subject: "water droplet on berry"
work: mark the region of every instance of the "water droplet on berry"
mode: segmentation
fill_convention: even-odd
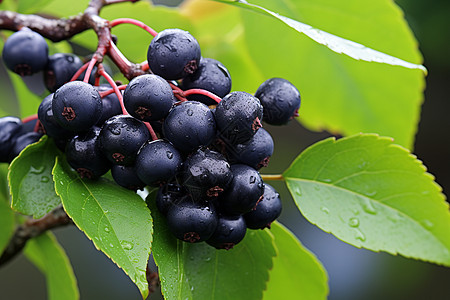
[[[359,227],[360,222],[358,218],[350,218],[348,222],[348,225],[351,227]]]
[[[173,153],[170,151],[166,151],[166,156],[167,154],[168,159],[172,159],[173,157]]]
[[[186,112],[188,116],[192,116],[193,114],[193,110],[192,109],[188,109]]]
[[[254,184],[256,181],[256,177],[254,176],[250,176],[250,182],[249,180],[250,184]]]

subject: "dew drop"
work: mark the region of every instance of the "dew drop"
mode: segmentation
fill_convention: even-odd
[[[62,185],[64,185],[64,182],[62,181],[58,182]]]
[[[168,159],[172,159],[173,157],[173,153],[172,152],[168,150],[167,152],[166,150],[166,154]]]
[[[362,208],[366,213],[374,215],[377,213],[376,209],[370,200],[365,198],[361,198],[361,204]]]
[[[130,242],[123,240],[125,241],[121,241],[120,243],[123,249],[126,250],[132,250],[134,248],[134,244]]]
[[[370,192],[365,192],[364,194],[369,197],[372,197],[376,195],[378,193],[375,191],[368,191]]]
[[[111,242],[109,245],[112,249],[114,246]]]
[[[367,241],[366,240],[366,236],[358,229],[357,228],[355,237],[358,241],[359,240],[363,242]]]
[[[194,115],[193,114],[193,110],[192,109],[188,109],[187,111],[187,115],[190,116]]]
[[[328,183],[332,181],[331,179],[323,179],[323,182],[327,182]]]
[[[33,174],[42,174],[44,172],[45,168],[45,166],[41,166],[37,168],[35,168],[32,166],[31,165],[29,172]]]
[[[426,227],[424,228],[430,229],[434,227],[434,223],[433,223],[430,221],[425,219],[425,220],[422,221],[422,224]]]
[[[250,184],[254,184],[256,181],[256,177],[254,176],[250,176],[250,182],[249,180]]]
[[[105,227],[104,230],[105,232],[109,233],[110,231],[109,227]]]
[[[360,222],[358,218],[350,218],[348,222],[348,225],[352,227],[354,227],[354,228],[359,226]]]
[[[46,176],[42,176],[41,178],[41,182],[46,183],[50,181],[49,177]]]
[[[327,214],[329,213],[329,209],[327,207],[321,206],[320,209],[321,211]]]
[[[297,184],[294,188],[294,193],[299,196],[302,196],[302,192],[300,186],[298,185]]]

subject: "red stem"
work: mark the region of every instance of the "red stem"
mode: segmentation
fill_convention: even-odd
[[[111,86],[118,98],[121,106],[122,112],[124,115],[128,115],[128,113],[125,108],[124,105],[123,101],[123,97],[117,85],[113,79],[105,71],[102,65],[103,64],[99,64],[98,69],[99,74],[105,78]]]
[[[148,63],[148,61],[146,61],[142,63],[141,66],[141,70],[144,71],[148,71],[150,69]]]
[[[70,81],[74,81],[77,80],[80,75],[85,71],[89,64],[89,62],[87,63],[85,63],[72,77]]]
[[[153,141],[158,139],[158,138],[155,132],[149,122],[143,122],[148,129],[150,134]]]
[[[95,86],[99,86],[100,84],[100,76],[96,76],[95,79],[94,87]]]
[[[210,92],[206,90],[200,89],[190,89],[183,92],[185,97],[195,94],[200,94],[208,97],[212,99],[218,103],[220,103],[220,102],[222,99],[213,93]]]
[[[120,19],[116,19],[109,22],[111,28],[116,26],[120,24],[130,24],[135,25],[141,28],[142,28],[148,32],[154,37],[159,33],[144,23],[140,21],[129,18],[118,18]]]
[[[102,98],[103,98],[113,93],[115,93],[115,90],[113,89],[111,89],[106,91],[100,92],[101,99]],[[123,90],[128,86],[126,85],[121,85],[119,86],[118,87],[119,90]]]
[[[88,82],[92,71],[97,61],[97,59],[95,55],[94,55],[90,61],[86,71],[85,76],[83,80],[83,82],[87,83]]]
[[[37,114],[33,114],[33,115],[28,116],[22,119],[22,123],[25,123],[38,119],[38,115]]]

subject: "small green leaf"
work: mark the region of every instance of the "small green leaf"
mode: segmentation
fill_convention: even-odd
[[[15,210],[23,214],[32,215],[36,218],[40,218],[61,203],[60,197],[56,194],[52,178],[52,169],[59,151],[52,140],[44,136],[39,142],[31,145],[24,149],[19,156],[14,159],[9,168],[8,178],[12,200],[11,206]]]
[[[8,244],[14,230],[14,215],[7,201],[4,201],[2,194],[0,197],[0,255]]]
[[[326,271],[316,257],[304,247],[288,229],[278,222],[274,222],[271,227],[271,231],[274,236],[276,246],[278,253],[274,260],[274,266],[270,273],[270,279],[268,283],[267,289],[264,293],[264,300],[293,299],[327,299],[328,289]]]
[[[45,232],[45,233],[28,241],[24,250],[24,253],[29,260],[46,276],[47,282],[47,291],[49,300],[57,300],[61,299],[68,300],[74,300],[79,299],[79,293],[75,276],[69,260],[64,250],[59,244],[54,236],[51,232]]]
[[[248,230],[245,238],[231,250],[217,250],[205,243],[189,244],[176,239],[168,230],[164,217],[158,212],[153,200],[154,195],[150,194],[147,200],[151,208],[155,229],[153,248],[153,256],[158,267],[163,295],[167,299],[215,299],[242,299],[249,300],[262,298],[262,293],[269,278],[269,271],[272,267],[272,259],[276,254],[272,236],[268,231],[257,230],[259,231]]]
[[[65,160],[58,157],[53,172],[56,191],[61,198],[64,209],[74,222],[93,242],[96,247],[104,253],[122,269],[138,287],[144,299],[148,296],[148,285],[146,277],[146,270],[152,239],[152,221],[150,213],[144,201],[136,194],[119,186],[112,181],[102,178],[96,181],[83,180],[71,169]]]
[[[420,69],[426,72],[426,68],[421,65],[410,63],[400,59],[372,49],[358,43],[342,38],[321,30],[314,28],[310,25],[304,24],[296,20],[286,17],[260,6],[248,2],[244,0],[231,1],[227,0],[213,0],[215,1],[230,4],[249,9],[256,12],[273,17],[284,23],[298,32],[304,34],[316,42],[325,46],[337,53],[341,53],[357,60],[361,60],[371,62],[376,62],[399,66],[412,69]]]
[[[391,139],[371,134],[362,134],[338,140],[331,138],[320,142],[310,147],[301,154],[283,174],[287,185],[295,201],[302,213],[311,223],[315,224],[325,231],[330,232],[340,239],[357,247],[361,247],[376,251],[382,251],[446,265],[450,265],[450,212],[441,189],[434,181],[434,177],[426,172],[426,167],[405,149],[392,143]]]

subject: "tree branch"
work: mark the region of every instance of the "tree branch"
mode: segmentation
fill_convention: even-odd
[[[13,258],[18,254],[19,254],[26,244],[28,240],[38,236],[48,230],[55,228],[64,226],[69,224],[73,224],[72,220],[68,216],[64,210],[61,205],[39,219],[29,219],[23,224],[17,227],[13,236],[10,240],[9,244],[3,253],[0,257],[0,266],[11,260]]]

